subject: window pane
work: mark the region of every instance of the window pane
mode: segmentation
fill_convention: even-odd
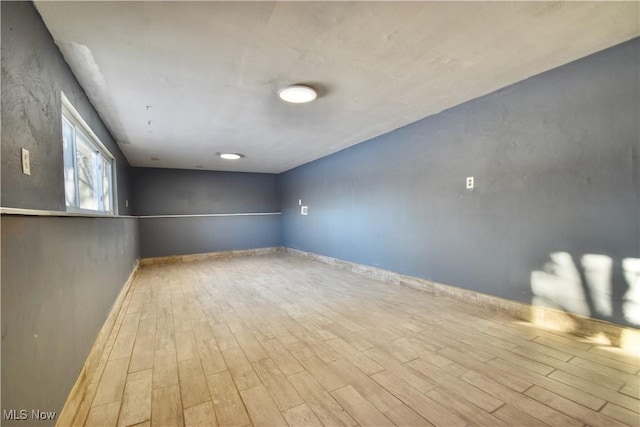
[[[72,126],[65,120],[62,120],[63,140],[64,173],[65,185],[65,190],[66,206],[77,206],[75,178],[75,168],[73,144],[74,130]]]
[[[96,168],[97,170],[96,159],[97,155],[86,138],[81,132],[76,131],[76,151],[79,193],[79,207],[85,209],[98,210],[98,200],[96,192]]]
[[[106,158],[101,157],[102,165],[102,184],[103,196],[104,210],[107,212],[113,212],[111,198],[112,191],[111,186],[112,178],[111,163],[105,159]]]
[[[113,214],[115,210],[114,205],[113,183],[114,175],[113,166],[115,162],[108,152],[91,131],[82,121],[67,100],[63,97],[62,128],[65,189],[65,202],[71,208],[77,208]]]

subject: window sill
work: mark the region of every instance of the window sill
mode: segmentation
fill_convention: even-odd
[[[98,212],[75,212],[55,211],[39,210],[15,208],[0,207],[0,214],[5,215],[41,216],[66,217],[108,218],[138,218],[134,216],[105,214]]]
[[[54,211],[26,209],[16,208],[0,207],[0,214],[5,215],[40,216],[65,217],[107,218],[131,218],[135,219],[168,218],[212,217],[226,217],[249,216],[258,216],[281,215],[281,212],[267,212],[245,213],[230,213],[218,214],[214,213],[208,214],[192,214],[170,215],[141,215],[137,216],[127,215],[117,215],[105,214],[98,212],[92,213],[91,211],[83,212],[76,212]]]

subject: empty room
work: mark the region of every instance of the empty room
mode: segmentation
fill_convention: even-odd
[[[640,2],[258,2],[1,1],[1,424],[7,426],[640,426]]]

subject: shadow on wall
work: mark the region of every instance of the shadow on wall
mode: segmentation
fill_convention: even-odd
[[[573,314],[607,320],[613,320],[615,312],[621,312],[625,321],[636,327],[640,326],[640,258],[625,258],[620,262],[627,287],[619,306],[614,306],[612,273],[615,266],[613,259],[607,255],[593,254],[585,254],[580,259],[580,270],[570,253],[564,252],[550,253],[550,260],[545,265],[543,271],[532,271],[531,276],[531,288],[534,295],[532,301],[533,306],[549,307],[564,311],[573,321],[573,333],[584,336],[593,332],[593,328],[586,327],[583,319]],[[615,345],[620,338],[605,332],[610,342]]]

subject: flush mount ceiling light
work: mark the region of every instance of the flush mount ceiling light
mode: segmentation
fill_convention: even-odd
[[[279,91],[278,94],[281,99],[287,102],[294,103],[304,103],[312,101],[317,98],[317,94],[316,90],[310,87],[305,85],[296,84],[284,88]]]
[[[219,156],[220,157],[223,159],[228,160],[236,160],[241,158],[244,157],[242,154],[234,153],[220,153]]]

